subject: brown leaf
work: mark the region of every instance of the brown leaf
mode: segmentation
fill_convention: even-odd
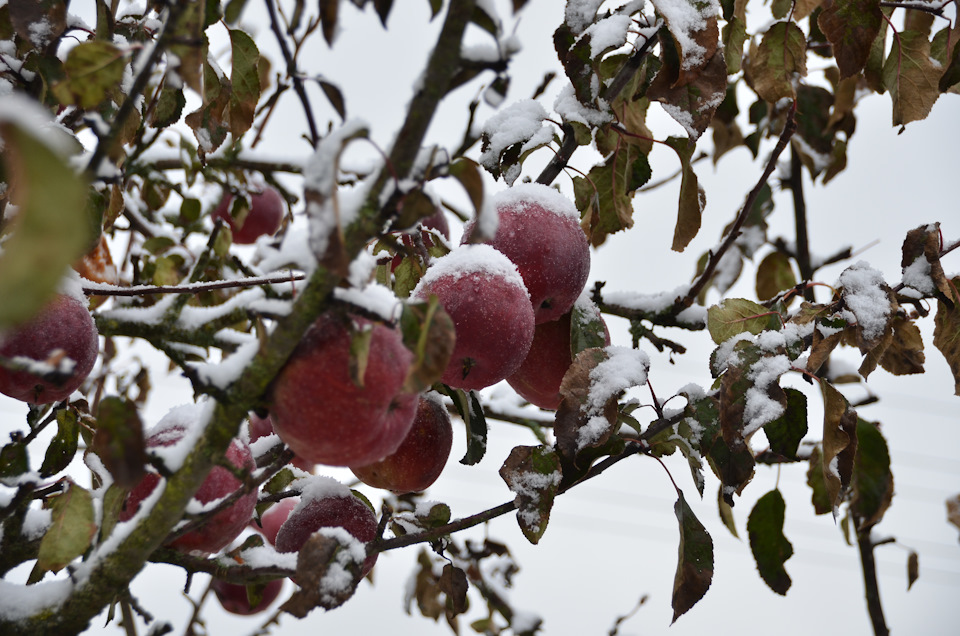
[[[667,113],[683,126],[691,140],[696,141],[709,126],[718,107],[726,96],[727,82],[727,70],[722,49],[717,49],[715,53],[690,81],[683,83],[679,80],[672,82],[663,68],[654,79],[647,91],[646,95],[650,100],[661,102]]]
[[[671,249],[681,253],[699,232],[701,226],[702,214],[706,204],[706,195],[692,166],[692,158],[695,147],[694,140],[675,137],[670,137],[665,142],[676,151],[681,161],[682,168],[678,208],[678,217]]]
[[[773,103],[782,98],[796,98],[793,81],[794,75],[806,76],[806,37],[797,25],[791,22],[777,22],[767,30],[758,46],[752,48],[749,60],[749,77],[756,92],[765,101]]]
[[[678,492],[679,497],[675,505],[675,513],[680,526],[680,539],[678,564],[675,576],[672,603],[674,611],[673,622],[690,609],[705,595],[711,585],[714,566],[713,545],[712,539],[686,502],[682,494]]]
[[[933,343],[940,350],[947,362],[953,374],[955,381],[955,395],[960,396],[960,304],[954,303],[948,304],[942,300],[938,300],[938,306],[935,318],[935,326]],[[960,278],[954,278],[952,282],[954,286],[960,285]]]
[[[829,336],[824,336],[819,329],[815,328],[813,332],[811,349],[808,358],[806,370],[811,373],[816,374],[822,366],[829,358],[832,352],[840,343],[843,336],[843,332],[838,332],[834,333]]]
[[[818,25],[832,46],[834,54],[842,79],[858,74],[865,66],[870,50],[884,20],[878,0],[824,0],[823,9],[818,19]]]
[[[895,375],[902,375],[924,373],[925,356],[923,343],[920,331],[916,324],[898,316],[893,322],[892,340],[880,359],[880,365],[888,372]]]
[[[907,233],[902,248],[901,266],[903,270],[903,283],[921,293],[927,295],[933,295],[938,291],[947,298],[953,299],[955,294],[944,272],[940,259],[941,238],[939,222],[917,227]]]
[[[825,380],[821,380],[820,385],[824,400],[824,416],[822,462],[822,468],[828,501],[835,511],[851,481],[857,447],[856,427],[858,419],[857,414],[846,399],[838,390]]]
[[[948,522],[954,525],[960,530],[960,494],[958,494],[946,500],[947,518]]]
[[[329,46],[332,46],[337,33],[338,12],[340,0],[319,0],[319,15],[324,38]]]
[[[595,348],[585,350],[579,353],[569,367],[561,383],[560,391],[561,403],[557,411],[554,429],[557,439],[557,448],[568,461],[575,463],[576,456],[581,449],[580,430],[589,423],[593,415],[587,413],[586,405],[591,386],[590,377],[591,371],[608,358],[604,350]],[[608,425],[600,434],[595,445],[600,445],[610,437],[615,429],[617,418],[617,401],[615,396],[609,399],[603,409],[602,415]]]
[[[469,587],[467,577],[463,570],[448,563],[443,568],[439,583],[439,588],[446,596],[446,610],[448,619],[463,613],[468,609],[467,594]]]
[[[907,590],[909,591],[914,583],[919,579],[919,557],[916,551],[911,550],[907,562],[907,571],[908,583]]]
[[[656,0],[651,0],[659,14],[664,20],[673,40],[680,59],[678,75],[676,79],[676,85],[686,85],[694,81],[713,59],[719,47],[718,4],[691,0],[685,0],[680,2]]]
[[[894,126],[901,126],[911,122],[925,119],[940,95],[939,80],[943,69],[931,59],[931,42],[921,33],[913,31],[903,31],[893,41],[891,50],[882,70],[883,84],[890,92],[893,103],[893,113],[892,122]]]
[[[349,551],[340,538],[323,532],[316,532],[308,539],[299,550],[297,558],[296,581],[300,587],[280,609],[298,618],[304,618],[315,606],[330,610],[340,606],[352,596],[360,580],[361,563],[353,560]],[[346,572],[352,577],[349,584],[344,585],[343,576]]]

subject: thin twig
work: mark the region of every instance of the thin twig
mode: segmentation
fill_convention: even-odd
[[[122,296],[126,297],[159,294],[195,294],[218,289],[240,288],[287,283],[304,280],[305,274],[292,272],[287,275],[266,276],[231,280],[192,283],[172,286],[161,286],[139,285],[128,287],[116,287],[108,285],[93,287],[83,287],[84,294],[91,296]]]
[[[301,75],[296,67],[296,62],[288,46],[286,38],[280,27],[274,0],[264,0],[269,14],[271,29],[275,36],[282,54],[287,65],[287,73],[302,104],[311,137],[311,143],[315,148],[321,137],[317,128],[310,103]]]
[[[861,564],[864,581],[866,599],[869,613],[875,636],[888,636],[889,630],[886,624],[879,592],[874,551],[875,546],[871,538],[870,528],[857,532],[857,539],[861,560]]]

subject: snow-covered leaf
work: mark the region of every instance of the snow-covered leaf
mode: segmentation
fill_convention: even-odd
[[[509,488],[516,495],[517,519],[524,536],[533,544],[537,544],[545,532],[549,519],[551,508],[562,478],[560,458],[552,447],[544,446],[516,446],[501,467],[499,473]]]

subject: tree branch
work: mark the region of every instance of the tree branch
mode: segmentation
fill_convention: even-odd
[[[805,282],[811,282],[814,274],[810,257],[806,209],[803,188],[802,163],[795,147],[791,146],[791,168],[789,184],[793,199],[795,224],[796,251],[795,256],[797,260],[801,280]],[[814,301],[813,289],[809,287],[804,292],[804,298],[810,301]]]
[[[888,636],[889,632],[884,616],[879,591],[874,550],[875,546],[871,538],[871,528],[857,532],[857,539],[865,588],[865,592],[868,610],[875,636]]]
[[[274,34],[287,66],[287,73],[293,83],[294,89],[302,104],[310,133],[311,146],[315,148],[320,139],[320,135],[314,119],[312,109],[301,75],[297,69],[295,60],[289,49],[285,36],[280,27],[274,0],[265,0],[265,4],[269,14],[271,30]]]

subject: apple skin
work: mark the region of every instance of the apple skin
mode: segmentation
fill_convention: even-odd
[[[558,410],[561,399],[559,389],[564,376],[573,360],[571,349],[571,326],[572,314],[569,312],[557,320],[536,325],[533,342],[525,360],[514,374],[507,378],[508,384],[522,397],[532,404],[547,410]],[[609,333],[604,322],[605,344],[610,345]]]
[[[211,554],[218,552],[232,542],[251,521],[257,501],[257,491],[253,490],[241,497],[228,507],[215,515],[200,527],[179,537],[170,543],[169,547],[188,553],[197,552]],[[193,497],[202,504],[221,499],[237,490],[243,485],[230,471],[220,466],[214,466]],[[119,521],[127,521],[135,515],[144,499],[149,496],[160,481],[160,476],[155,473],[148,473],[129,493],[119,517]],[[146,441],[146,448],[172,446],[185,435],[186,429],[181,423],[166,427],[162,419],[154,432]],[[234,438],[225,454],[226,460],[235,467],[250,472],[255,471],[255,463],[249,447],[244,441]]]
[[[247,586],[228,583],[219,579],[212,579],[211,588],[225,611],[235,614],[244,616],[253,615],[265,611],[278,598],[283,586],[283,579],[272,580],[265,584],[260,602],[255,606],[251,607],[247,594]]]
[[[487,242],[505,255],[516,264],[528,290],[538,324],[556,320],[569,311],[585,287],[589,275],[591,258],[589,242],[579,223],[579,214],[571,202],[555,190],[540,184],[517,184],[510,189],[494,195],[493,202],[498,214],[499,222],[494,238]],[[470,243],[475,223],[471,222],[465,227],[462,243]]]
[[[373,464],[352,468],[354,475],[363,482],[373,487],[389,490],[396,494],[403,494],[423,491],[435,482],[443,470],[449,457],[452,446],[453,435],[450,415],[436,394],[420,398],[413,426],[396,452]]]
[[[436,295],[454,323],[456,334],[454,350],[441,381],[449,386],[466,390],[478,390],[497,383],[515,372],[525,358],[533,338],[534,316],[529,297],[515,266],[503,255],[488,245],[462,245],[445,256],[435,260],[412,293],[411,298],[427,300],[431,294]]]
[[[254,413],[250,413],[248,428],[251,444],[259,439],[275,433],[273,425],[272,419],[269,415],[265,418],[260,417]],[[295,454],[290,464],[302,470],[312,473],[315,467],[314,464]]]
[[[311,535],[322,528],[340,527],[348,532],[359,541],[367,543],[375,539],[377,534],[378,522],[373,512],[362,500],[349,493],[342,495],[333,495],[311,498],[296,509],[292,511],[277,533],[275,546],[279,553],[298,552]],[[366,575],[376,563],[378,554],[374,553],[365,559],[361,568],[361,577]]]
[[[401,333],[384,325],[358,317],[349,317],[330,311],[317,318],[274,381],[270,391],[270,408],[274,429],[283,441],[299,456],[310,462],[336,466],[359,466],[377,461],[397,450],[412,425],[417,405],[417,394],[403,392],[403,384],[414,355],[403,345]],[[350,374],[351,320],[361,329],[371,329],[368,360],[362,386],[357,386]]]
[[[260,530],[270,545],[276,545],[276,538],[280,528],[287,519],[292,511],[301,500],[296,497],[288,497],[277,502],[263,513],[260,522]]]
[[[27,371],[10,371],[0,366],[0,393],[28,403],[41,404],[56,402],[67,399],[86,379],[96,362],[99,350],[99,335],[92,316],[84,304],[72,296],[58,294],[36,316],[27,323],[11,330],[0,338],[0,355],[9,358],[21,356],[41,362],[48,360],[58,349],[75,363],[73,370],[62,384],[55,384]]]
[[[222,219],[230,226],[234,244],[252,244],[261,236],[271,236],[276,233],[280,226],[284,215],[284,200],[277,190],[267,185],[261,192],[249,192],[250,208],[242,224],[238,226],[235,220],[231,215],[231,207],[234,197],[231,193],[225,193],[220,202],[213,212],[213,217]]]

